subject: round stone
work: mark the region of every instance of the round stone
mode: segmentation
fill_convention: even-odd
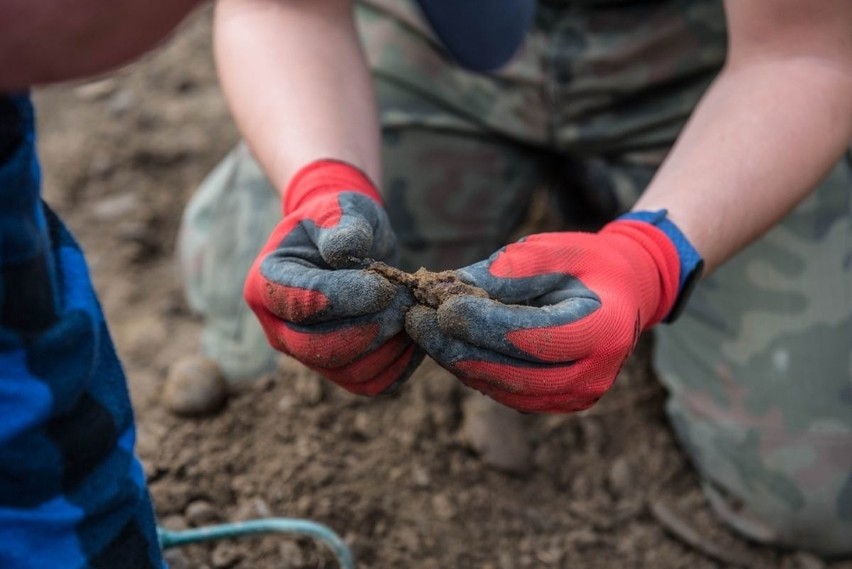
[[[228,396],[228,386],[221,374],[217,365],[212,359],[198,355],[183,357],[175,362],[169,370],[161,396],[162,403],[168,410],[177,415],[194,417],[214,414],[223,408]]]

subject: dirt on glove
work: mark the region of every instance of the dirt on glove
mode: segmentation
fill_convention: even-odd
[[[436,309],[444,302],[454,296],[468,295],[483,298],[490,298],[485,290],[463,282],[456,271],[451,270],[438,272],[434,272],[421,268],[413,274],[401,270],[379,261],[370,261],[363,269],[374,272],[395,283],[401,284],[411,289],[417,301],[422,304]]]

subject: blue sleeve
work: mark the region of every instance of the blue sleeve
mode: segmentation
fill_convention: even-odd
[[[5,159],[0,160],[0,545],[0,567],[7,569],[154,569],[163,568],[151,503],[145,486],[142,468],[134,453],[135,429],[124,375],[117,358],[80,249],[63,224],[40,200],[40,179],[35,147],[33,112],[27,96],[1,96],[0,132],[6,144]]]

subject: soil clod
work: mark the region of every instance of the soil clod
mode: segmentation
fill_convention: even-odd
[[[467,295],[483,298],[490,298],[485,290],[463,282],[456,271],[451,270],[438,272],[434,272],[421,268],[413,274],[401,270],[379,261],[369,261],[363,269],[374,272],[395,283],[401,284],[411,289],[417,301],[422,304],[436,309],[450,297]]]

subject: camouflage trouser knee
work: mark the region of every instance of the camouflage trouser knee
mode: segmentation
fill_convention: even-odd
[[[534,190],[546,184],[555,191],[556,203],[569,210],[579,203],[609,217],[627,209],[644,188],[725,56],[724,16],[719,1],[648,2],[612,7],[543,1],[534,32],[512,64],[497,74],[472,74],[450,64],[411,3],[401,0],[363,0],[359,20],[380,101],[383,130],[383,190],[389,215],[399,238],[404,268],[450,269],[481,260],[506,242],[524,216]],[[671,394],[670,409],[677,431],[706,485],[710,500],[728,523],[751,538],[839,554],[852,552],[848,521],[852,495],[848,483],[852,420],[850,401],[850,313],[848,172],[839,167],[821,190],[772,232],[702,284],[690,309],[675,326],[661,329],[656,363]],[[274,221],[245,226],[245,242],[262,242]],[[278,197],[268,187],[262,211],[278,211]],[[239,184],[239,177],[222,178],[219,184]],[[244,153],[228,160],[249,161]],[[239,215],[225,206],[221,215]],[[220,257],[221,266],[235,266]]]
[[[201,350],[217,362],[224,376],[232,382],[250,379],[275,367],[276,357],[254,315],[243,300],[242,291],[245,277],[256,255],[281,217],[280,200],[244,144],[238,144],[206,178],[184,212],[178,243],[178,254],[185,288],[191,308],[205,317]]]
[[[809,548],[828,555],[852,554],[852,294],[852,155],[838,165],[815,193],[773,230],[702,282],[677,325],[657,330],[656,364],[671,394],[667,407],[677,432],[701,472],[706,493],[718,514],[741,532],[759,540]]]

